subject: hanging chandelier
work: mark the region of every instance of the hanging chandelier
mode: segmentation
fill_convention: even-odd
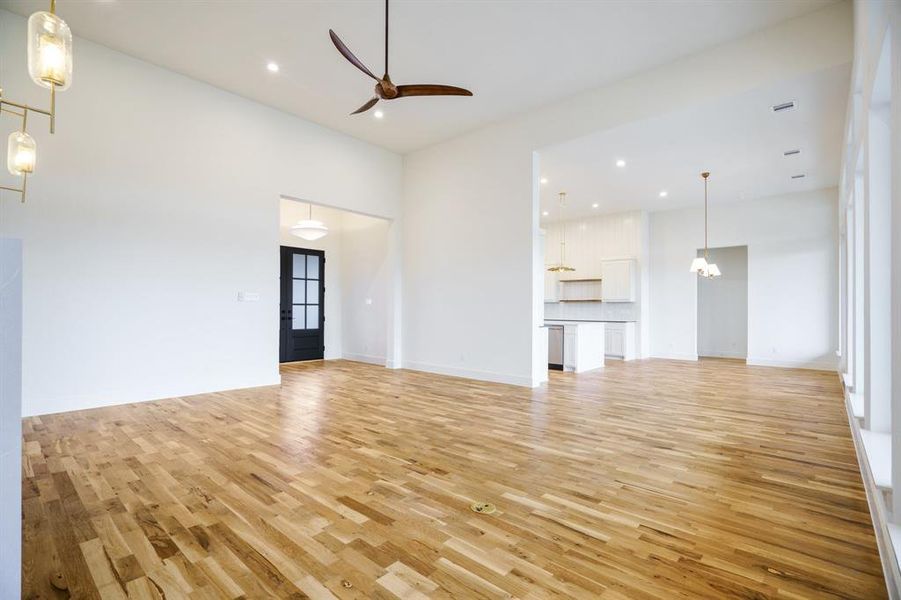
[[[320,221],[312,219],[312,204],[309,204],[309,215],[308,219],[302,220],[290,228],[290,233],[295,236],[309,241],[313,241],[324,237],[328,232],[328,228]]]
[[[547,271],[552,272],[572,272],[576,270],[573,267],[567,266],[565,260],[565,232],[566,228],[565,221],[562,220],[565,207],[566,192],[559,192],[559,200],[561,211],[561,234],[560,255],[560,259],[559,263],[547,268]]]
[[[0,186],[0,189],[19,193],[23,203],[26,196],[28,176],[34,172],[36,161],[36,143],[33,137],[27,133],[28,116],[31,111],[49,117],[49,129],[51,134],[55,133],[56,92],[66,90],[72,83],[72,34],[67,24],[55,14],[56,2],[51,0],[49,12],[41,11],[33,13],[28,20],[27,31],[27,58],[29,75],[34,82],[50,90],[50,107],[46,110],[5,99],[0,87],[0,114],[5,113],[21,118],[21,129],[10,134],[8,138],[7,168],[12,175],[22,178],[21,187]]]
[[[705,216],[704,223],[704,233],[705,237],[704,256],[694,258],[691,264],[690,272],[695,272],[700,276],[708,278],[719,277],[721,273],[716,264],[709,262],[708,237],[708,184],[709,172],[702,172],[701,175],[704,181],[704,212]]]

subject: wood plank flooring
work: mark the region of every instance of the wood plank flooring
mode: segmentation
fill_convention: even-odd
[[[533,390],[339,361],[298,364],[284,368],[281,387],[221,393],[29,418],[24,421],[24,598],[599,598],[610,599],[739,598],[878,598],[886,596],[875,542],[836,374],[752,367],[729,361],[680,362],[652,360],[610,364],[601,372],[576,375],[554,372],[547,388]],[[498,512],[484,516],[468,509],[472,501],[494,502]]]

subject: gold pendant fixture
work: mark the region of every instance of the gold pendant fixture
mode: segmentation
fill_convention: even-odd
[[[19,193],[23,203],[26,196],[28,176],[34,172],[37,154],[37,146],[34,138],[27,133],[29,111],[49,117],[49,129],[51,134],[55,133],[55,114],[56,92],[66,90],[72,83],[72,34],[67,24],[55,14],[55,0],[51,0],[49,12],[41,11],[32,14],[28,20],[27,49],[29,76],[37,84],[50,90],[50,109],[43,109],[5,99],[0,87],[0,116],[4,113],[21,118],[21,129],[10,134],[8,140],[7,169],[13,176],[22,177],[21,187],[0,186],[0,189]]]
[[[566,192],[561,192],[559,193],[561,213],[561,233],[560,256],[560,262],[557,264],[547,268],[547,271],[552,272],[572,272],[576,270],[572,267],[565,264],[565,229],[566,231],[565,221],[562,220],[565,207]]]
[[[709,262],[708,237],[708,179],[711,172],[702,172],[701,175],[704,181],[704,211],[705,215],[704,226],[705,241],[704,252],[704,256],[694,258],[691,264],[690,272],[696,272],[700,277],[710,278],[719,277],[721,273],[716,264]]]

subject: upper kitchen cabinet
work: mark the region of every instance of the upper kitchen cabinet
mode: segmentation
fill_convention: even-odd
[[[615,260],[601,260],[602,296],[604,302],[635,302],[637,298],[637,263],[635,259],[619,259]]]

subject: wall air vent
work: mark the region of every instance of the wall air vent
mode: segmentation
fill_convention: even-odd
[[[806,177],[806,174],[797,174],[791,176],[791,179],[801,179]]]
[[[797,102],[793,101],[786,102],[774,105],[771,108],[774,113],[782,112],[790,110],[796,108],[796,103]]]
[[[783,152],[783,155],[787,157],[787,156],[791,156],[800,154],[802,150],[798,149],[791,149],[793,150],[788,150]]]

